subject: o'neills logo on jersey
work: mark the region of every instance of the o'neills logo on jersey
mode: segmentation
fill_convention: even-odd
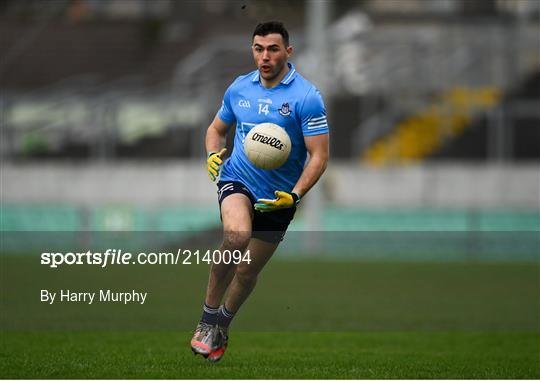
[[[254,133],[251,140],[256,141],[265,144],[269,145],[282,151],[283,151],[284,147],[284,144],[278,139],[274,137],[268,136],[263,135],[258,133]]]

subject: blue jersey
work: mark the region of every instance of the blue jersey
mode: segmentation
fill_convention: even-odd
[[[224,122],[229,125],[236,123],[236,131],[232,155],[223,164],[220,177],[222,181],[240,181],[246,186],[256,199],[263,198],[275,198],[274,192],[278,190],[291,192],[302,173],[307,156],[307,151],[304,140],[304,136],[328,134],[328,127],[325,108],[321,95],[314,85],[297,73],[293,65],[289,63],[289,72],[277,86],[267,90],[260,82],[258,70],[237,78],[225,92],[221,108],[216,115]],[[291,140],[291,152],[285,164],[274,170],[258,169],[250,162],[245,153],[243,143],[248,132],[256,125],[265,122],[274,123],[285,129]]]

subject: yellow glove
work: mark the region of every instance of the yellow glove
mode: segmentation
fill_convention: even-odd
[[[282,191],[275,191],[276,199],[258,199],[256,204],[254,206],[255,210],[262,212],[270,212],[282,209],[290,208],[295,206],[299,203],[300,199],[299,195],[293,192],[290,193]]]
[[[228,150],[224,147],[221,151],[217,152],[210,152],[208,155],[207,161],[207,165],[208,175],[211,180],[211,181],[215,181],[218,176],[220,171],[220,167],[223,163],[221,156]]]

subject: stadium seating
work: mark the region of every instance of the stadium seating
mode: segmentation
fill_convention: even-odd
[[[455,88],[445,93],[427,108],[399,122],[396,127],[390,134],[375,142],[363,155],[363,160],[372,165],[382,166],[390,164],[404,164],[419,161],[434,153],[446,142],[462,134],[465,129],[471,126],[471,121],[480,114],[485,112],[496,106],[502,98],[499,89],[486,87],[484,88]]]

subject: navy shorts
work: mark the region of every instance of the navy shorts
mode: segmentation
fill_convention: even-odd
[[[252,223],[252,237],[271,243],[278,243],[283,240],[285,234],[289,224],[293,218],[297,207],[293,207],[272,212],[267,212],[263,213],[253,209],[254,217]],[[217,183],[218,189],[218,199],[220,207],[223,200],[228,196],[232,194],[238,193],[246,195],[249,199],[253,207],[257,200],[254,197],[243,183],[235,181],[220,181]]]

